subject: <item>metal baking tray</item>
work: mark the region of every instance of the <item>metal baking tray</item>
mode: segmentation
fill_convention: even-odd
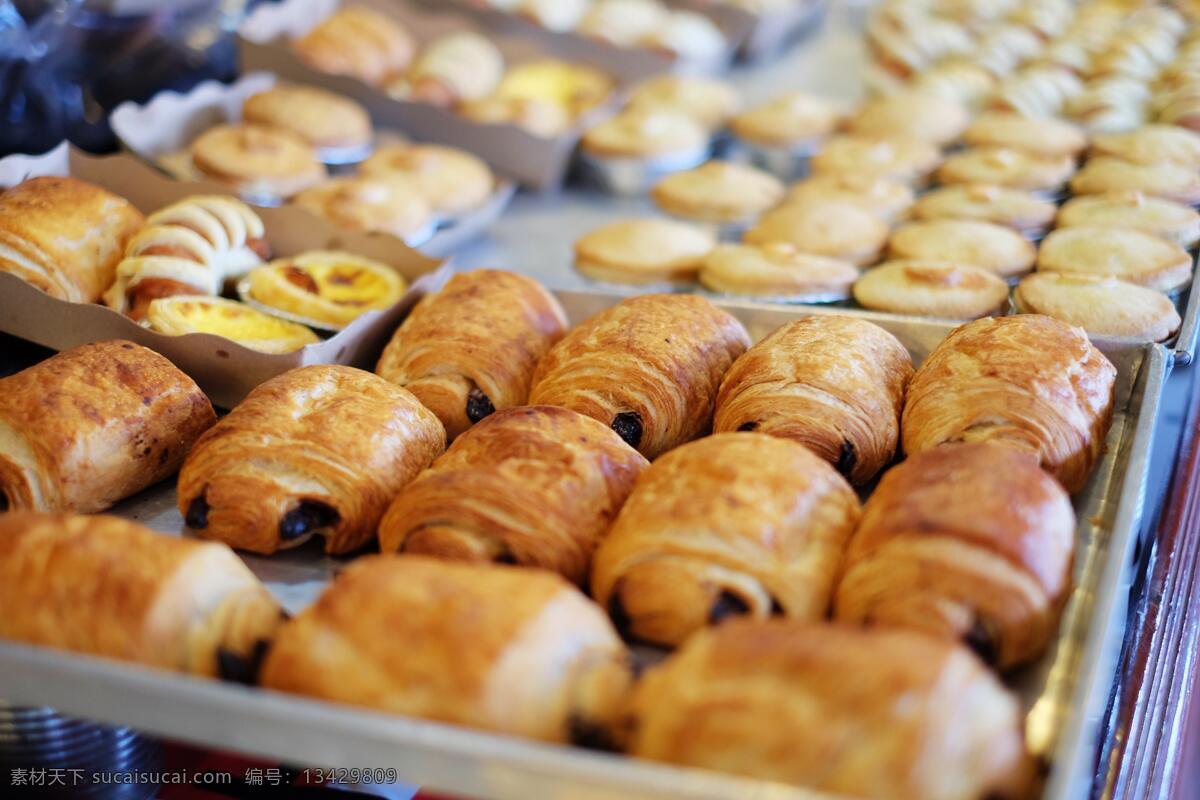
[[[96,658],[11,643],[0,643],[0,697],[17,704],[52,706],[68,714],[129,726],[171,738],[307,766],[350,768],[394,767],[405,781],[460,795],[502,799],[759,798],[811,800],[829,795],[701,770],[678,768],[564,746],[549,745],[149,669]],[[1100,725],[1121,646],[1134,549],[1140,533],[1151,445],[1170,357],[1163,346],[1102,339],[1096,341],[1118,369],[1114,421],[1100,462],[1087,488],[1074,498],[1079,521],[1074,585],[1055,644],[1041,662],[1008,679],[1027,709],[1026,732],[1030,747],[1049,764],[1045,799],[1086,797],[1092,775]],[[847,314],[867,319],[893,332],[919,362],[954,327],[950,324],[861,311],[719,302],[742,321],[756,340],[787,321],[810,315]],[[311,547],[267,557],[244,555],[245,561],[292,612],[308,604],[346,560],[326,557]],[[168,481],[124,502],[113,511],[169,535],[180,535],[183,525],[175,504],[173,481]],[[618,302],[621,296],[579,292],[558,292],[573,324]]]

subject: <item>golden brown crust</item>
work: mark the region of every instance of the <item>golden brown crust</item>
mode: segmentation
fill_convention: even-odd
[[[389,17],[367,8],[354,6],[340,9],[293,43],[293,48],[300,58],[318,70],[335,74],[350,75],[370,84],[376,84],[409,66],[415,54],[416,43],[408,32]]]
[[[704,126],[683,112],[666,109],[635,108],[623,111],[588,130],[581,140],[581,149],[586,153],[601,157],[624,158],[647,158],[685,153],[699,153],[707,150],[710,134]]]
[[[947,261],[901,259],[886,262],[870,269],[854,284],[853,293],[855,300],[865,308],[887,312],[953,319],[969,319],[1005,313],[1010,289],[1002,278],[981,267]]]
[[[350,98],[314,87],[294,85],[279,85],[250,97],[243,103],[242,117],[247,122],[285,129],[302,137],[316,148],[343,148],[369,146],[373,134],[370,116],[363,106]]]
[[[1130,229],[1119,229],[1108,227],[1067,227],[1053,231],[1042,243],[1037,256],[1037,271],[1079,273],[1112,277],[1165,292],[1177,290],[1187,285],[1192,277],[1193,257],[1179,245],[1153,235]]]
[[[910,455],[950,442],[994,441],[1037,454],[1042,465],[1072,493],[1083,488],[1103,447],[1112,416],[1116,369],[1079,329],[1042,315],[1022,315],[979,320],[959,327],[936,347],[911,380],[902,420],[903,450]]]
[[[697,634],[683,648],[641,680],[633,697],[631,755],[799,785],[832,795],[901,800],[977,800],[1022,797],[1031,764],[1024,754],[1019,705],[997,679],[962,647],[905,631],[860,631],[838,626],[784,621],[735,621]]]
[[[341,573],[320,598],[283,628],[267,656],[261,679],[265,687],[344,703],[550,741],[567,741],[574,725],[605,725],[628,684],[627,653],[602,611],[560,577],[549,572],[490,565],[453,564],[414,556],[382,556],[360,559]]]
[[[903,91],[876,98],[866,103],[848,120],[847,129],[853,134],[863,136],[898,136],[943,146],[957,139],[970,122],[970,117],[965,107],[955,102],[933,94],[916,91]]]
[[[579,584],[585,580],[592,553],[616,516],[647,461],[603,423],[566,409],[546,405],[503,410],[478,423],[462,436],[417,479],[400,491],[381,522],[379,532],[381,550],[435,556],[451,560],[510,563],[552,570]]]
[[[445,449],[445,433],[440,423],[411,393],[363,370],[340,366],[310,366],[291,370],[260,385],[195,444],[180,473],[177,491],[179,508],[188,526],[204,538],[215,539],[252,552],[269,553],[299,544],[313,535],[324,535],[326,553],[353,552],[371,539],[390,499]]]
[[[693,295],[644,295],[627,299],[580,324],[546,354],[535,373],[528,403],[536,405],[557,405],[575,410],[614,428],[622,437],[649,459],[702,434],[711,424],[714,402],[721,376],[750,343],[749,335],[739,321],[704,298]]]
[[[12,273],[53,297],[74,302],[95,302],[114,280],[116,268],[127,243],[143,223],[143,215],[128,201],[97,186],[69,177],[38,177],[26,181],[0,194],[0,271]]]
[[[801,252],[849,261],[857,265],[869,264],[877,260],[888,236],[889,226],[873,213],[853,202],[826,200],[787,204],[764,214],[755,225],[744,234],[743,241],[748,244],[789,243]]]
[[[867,482],[894,457],[899,436],[899,422],[906,386],[914,371],[907,349],[891,334],[870,322],[842,316],[812,316],[790,322],[763,339],[739,358],[724,376],[717,399],[714,432],[749,430],[798,441],[832,464],[855,485]]]
[[[896,229],[887,243],[889,258],[946,261],[977,266],[1006,278],[1022,275],[1032,269],[1038,254],[1036,247],[1012,229],[991,223],[965,219],[939,219],[909,223]]]
[[[238,557],[223,545],[158,534],[136,523],[111,516],[52,515],[15,511],[0,518],[0,638],[122,660],[165,669],[244,680],[251,677],[257,656],[283,620],[278,604]]]
[[[566,331],[566,317],[557,300],[532,278],[500,270],[476,270],[454,275],[440,292],[423,299],[394,334],[374,371],[382,377],[409,390],[440,419],[451,441],[492,411],[525,404],[537,362]]]
[[[746,614],[761,620],[777,614],[805,621],[825,618],[845,547],[859,516],[859,501],[851,488],[831,467],[800,444],[756,433],[720,433],[682,446],[658,459],[642,477],[595,556],[591,583],[594,598],[613,613],[624,633],[643,640],[668,645],[677,645],[697,630],[730,616]]]
[[[266,193],[286,198],[318,183],[326,177],[325,167],[319,162],[312,147],[298,135],[286,130],[251,124],[228,124],[214,126],[195,139],[190,146],[192,163],[202,174],[226,183],[238,191],[252,193]]]
[[[886,474],[868,500],[847,555],[847,565],[836,594],[835,615],[839,621],[875,626],[908,628],[963,641],[989,663],[1003,670],[1036,659],[1053,636],[1069,585],[1074,543],[1075,516],[1067,493],[1040,467],[1032,454],[990,442],[941,446],[916,454]]]
[[[779,96],[768,102],[745,111],[732,119],[730,126],[735,135],[746,141],[765,146],[782,147],[809,144],[832,133],[838,122],[838,114],[827,102],[814,96],[798,92],[793,92]]]
[[[1025,277],[1013,292],[1013,302],[1020,313],[1043,314],[1080,327],[1092,334],[1132,337],[1147,341],[1164,341],[1176,333],[1181,325],[1179,313],[1170,298],[1158,291],[1109,277],[1074,273],[1038,272]]]
[[[812,202],[841,201],[855,203],[875,214],[886,222],[894,221],[914,203],[914,193],[911,187],[899,180],[867,173],[841,172],[829,172],[813,175],[791,185],[784,200],[785,204]]]
[[[75,347],[0,381],[0,506],[45,511],[97,512],[173,474],[199,436],[216,421],[212,406],[194,381],[159,354],[128,341],[114,340]]]

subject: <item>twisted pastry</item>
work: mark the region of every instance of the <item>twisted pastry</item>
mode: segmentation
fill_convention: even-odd
[[[787,323],[754,346],[735,362],[723,379],[717,399],[713,431],[753,431],[796,440],[833,465],[852,483],[862,485],[893,459],[899,437],[899,420],[906,387],[914,371],[908,351],[893,335],[872,323],[848,317],[814,316]]]
[[[543,406],[507,409],[492,415],[459,438],[427,471],[398,494],[381,521],[379,532],[381,550],[431,555],[454,560],[491,561],[550,569],[577,583],[584,582],[593,551],[621,507],[647,461],[600,422],[567,409]]]
[[[127,245],[124,257],[117,266],[115,283],[104,293],[104,303],[138,321],[144,318],[151,301],[158,298],[187,294],[219,295],[226,278],[246,272],[270,255],[262,222],[250,207],[233,197],[206,195],[187,198],[151,214],[142,228]]]
[[[839,621],[876,626],[909,628],[963,641],[987,662],[1003,670],[1037,658],[1051,639],[1070,584],[1075,519],[1069,496],[1029,453],[989,442],[943,446],[919,453],[887,473],[869,499],[847,555],[847,565],[836,594],[835,615]]]
[[[537,361],[562,337],[568,323],[559,302],[533,279],[501,270],[477,270],[454,275],[440,292],[423,299],[402,324],[384,350],[375,373],[409,390],[442,421],[450,441],[493,412],[526,403]]]
[[[160,535],[136,523],[111,516],[84,516],[13,512],[0,518],[0,638],[104,657],[203,676],[252,682],[263,653],[284,617],[273,597],[235,554],[224,545]]]
[[[960,326],[938,345],[919,368],[910,383],[901,424],[903,449],[910,456],[948,442],[994,441],[1037,454],[1041,464],[1072,493],[1083,488],[1103,446],[1112,417],[1116,369],[1079,329],[1045,316],[1023,315],[983,319]]]
[[[431,463],[444,447],[444,433],[438,420],[408,392],[361,370],[340,366],[307,366],[290,371],[261,384],[202,438],[190,452],[180,473],[177,491],[179,508],[188,526],[204,538],[215,539],[252,552],[270,553],[299,544],[314,535],[325,536],[325,552],[339,554],[353,551],[370,540],[388,503],[400,488]]]
[[[575,410],[609,425],[629,444],[650,459],[701,434],[711,425],[713,406],[721,376],[750,343],[749,334],[735,318],[698,295],[659,295],[633,296],[580,324],[546,354],[534,374],[529,404],[556,405]]]
[[[611,613],[624,634],[663,645],[677,645],[699,629],[733,615],[748,615],[762,620],[774,614],[811,621],[826,617],[843,553],[859,515],[859,500],[851,488],[831,467],[797,443],[753,433],[712,435],[682,446],[662,456],[647,470],[597,551],[592,570],[592,596]]]
[[[601,610],[562,578],[549,572],[490,565],[452,564],[419,557],[375,556],[361,559],[341,572],[320,598],[281,630],[265,659],[261,682],[267,688],[547,741],[593,742],[605,733],[630,682],[627,651]]]

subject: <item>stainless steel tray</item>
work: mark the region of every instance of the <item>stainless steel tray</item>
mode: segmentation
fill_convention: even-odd
[[[452,793],[493,798],[817,798],[825,795],[764,782],[654,764],[562,746],[546,745],[147,669],[95,658],[0,642],[0,696],[12,703],[49,705],[70,714],[130,726],[177,739],[310,766],[358,768],[394,767],[405,780]],[[1055,645],[1043,661],[1010,680],[1027,708],[1027,735],[1031,748],[1051,764],[1045,798],[1086,797],[1093,769],[1098,730],[1120,650],[1134,547],[1140,533],[1151,444],[1169,358],[1165,347],[1118,341],[1096,342],[1118,368],[1115,416],[1104,453],[1089,486],[1074,498],[1079,520],[1075,583]],[[919,362],[954,326],[943,323],[851,310],[722,303],[757,339],[789,320],[813,314],[845,313],[871,320],[896,334]],[[244,556],[246,563],[293,612],[310,602],[344,562],[304,548],[270,557]],[[170,535],[180,535],[183,525],[175,506],[173,482],[166,482],[123,503],[114,511]],[[578,292],[558,293],[573,323],[616,303],[620,296]]]

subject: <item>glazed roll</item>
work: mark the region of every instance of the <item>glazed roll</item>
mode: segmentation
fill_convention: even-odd
[[[538,360],[561,338],[567,326],[565,314],[556,299],[532,278],[501,270],[477,270],[454,275],[442,290],[423,299],[394,334],[374,371],[387,380],[409,390],[442,421],[450,441],[493,412],[526,403],[531,382]]]
[[[314,536],[323,536],[325,552],[337,555],[357,550],[371,539],[390,499],[445,449],[445,434],[439,422],[411,393],[364,371],[342,366],[310,366],[292,370],[261,384],[199,441],[182,466],[177,489],[178,505],[188,527],[204,538],[220,540],[240,549],[266,554],[298,545]]]
[[[128,241],[142,224],[143,215],[127,200],[89,183],[68,177],[38,177],[26,181],[0,194],[0,271],[12,273],[55,298],[76,302],[90,303],[99,300],[102,292],[113,282],[116,268]]]
[[[948,442],[994,441],[1036,453],[1041,464],[1072,493],[1083,488],[1102,450],[1112,418],[1116,369],[1081,330],[1043,315],[1023,315],[983,319],[958,327],[934,349],[911,380],[902,419],[902,449],[910,456]]]
[[[515,408],[495,413],[464,434],[422,475],[402,490],[391,504],[379,527],[381,551],[424,554],[454,560],[512,563],[556,571],[575,583],[584,582],[594,549],[608,529],[647,461],[610,429],[595,420],[564,408],[544,406]]]
[[[964,641],[987,663],[1004,670],[1037,658],[1053,635],[1070,581],[1076,518],[1068,495],[1031,454],[990,442],[942,446],[919,453],[887,472],[868,500],[849,549],[846,567],[836,594],[836,619],[850,623],[909,628]]]
[[[0,511],[11,509],[94,513],[175,473],[191,446],[216,420],[210,402],[194,381],[157,353],[128,341],[114,340],[75,347],[0,381]]]
[[[211,677],[250,682],[270,640],[283,620],[283,612],[270,593],[227,546],[158,534],[134,522],[110,516],[85,516],[14,512],[0,517],[0,638]]]
[[[678,652],[643,676],[633,696],[629,753],[634,756],[798,785],[831,795],[898,800],[1014,800],[1026,797],[1031,760],[1024,755],[1019,704],[994,675],[964,647],[908,631],[865,631],[825,624],[739,620],[695,634]]]
[[[718,394],[714,431],[755,431],[798,441],[829,462],[854,484],[864,484],[893,459],[899,438],[900,416],[906,387],[914,371],[909,353],[893,335],[870,322],[842,316],[810,316],[784,325],[750,349],[736,361],[723,380]]]
[[[592,417],[613,428],[629,444],[650,459],[703,433],[710,427],[715,397],[722,375],[751,342],[742,323],[701,296],[677,294],[630,297],[577,326],[542,359],[534,376],[529,403],[563,406]]]
[[[377,556],[361,559],[339,574],[322,596],[281,630],[264,662],[261,685],[277,690],[548,741],[602,742],[630,681],[627,651],[602,611],[566,581],[550,572],[491,565],[454,564],[413,556]]]
[[[666,453],[645,472],[595,556],[591,583],[594,598],[609,611],[623,633],[644,641],[675,646],[704,626],[738,614],[764,619],[775,614],[809,621],[826,617],[842,557],[860,513],[858,496],[835,470],[799,443],[755,433],[725,433],[703,438]]]

